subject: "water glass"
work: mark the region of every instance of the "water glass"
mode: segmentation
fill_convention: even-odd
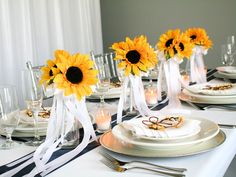
[[[234,60],[233,55],[230,53],[232,52],[230,47],[229,46],[231,45],[225,45],[225,44],[221,46],[221,61],[223,65],[227,66],[231,66],[233,64]]]
[[[18,145],[18,143],[14,142],[11,137],[14,130],[17,126],[19,122],[19,109],[17,96],[16,92],[16,88],[13,86],[8,85],[4,86],[0,86],[0,130],[5,136],[6,134],[6,141],[2,144],[0,144],[0,149],[10,149]]]
[[[103,57],[99,58],[97,58],[95,62],[96,62],[96,64],[98,71],[98,82],[96,86],[96,90],[99,94],[100,92],[100,102],[101,104],[105,104],[105,99],[104,101],[105,94],[109,91],[110,85],[110,72],[108,63],[104,61]]]
[[[34,130],[35,128],[34,136],[34,140],[25,143],[28,145],[33,146],[37,146],[41,144],[42,142],[42,140],[40,140],[38,124],[38,114],[42,105],[43,92],[42,87],[39,83],[39,77],[40,79],[39,73],[40,72],[36,70],[32,72],[33,71],[28,70],[24,70],[23,72],[22,70],[22,88],[23,96],[27,106],[27,109],[32,111],[33,116],[34,120]]]

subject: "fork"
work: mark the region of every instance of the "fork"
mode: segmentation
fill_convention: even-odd
[[[151,163],[143,161],[135,160],[127,162],[129,161],[122,161],[115,158],[107,153],[103,151],[100,151],[100,154],[107,159],[111,161],[115,164],[122,166],[126,164],[137,163],[145,164],[148,165],[164,170],[166,170],[178,172],[183,172],[188,170],[185,168],[179,168],[164,166]]]
[[[185,175],[181,173],[173,172],[167,172],[159,170],[153,169],[142,167],[132,167],[126,168],[128,167],[122,167],[117,164],[115,164],[111,161],[107,159],[101,159],[101,162],[108,167],[118,172],[124,172],[128,170],[135,169],[140,169],[149,171],[154,172],[159,175],[167,177],[184,177]]]

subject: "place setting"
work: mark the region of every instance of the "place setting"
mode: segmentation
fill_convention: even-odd
[[[225,140],[225,136],[224,132],[220,130],[217,124],[209,120],[202,118],[187,116],[186,117],[180,116],[169,116],[159,120],[157,117],[150,117],[140,118],[133,120],[125,121],[120,124],[116,125],[112,130],[106,133],[100,137],[100,142],[103,147],[109,150],[120,154],[141,157],[174,157],[191,155],[200,153],[208,151],[222,144]]]
[[[186,87],[185,86],[179,97],[181,100],[185,101],[189,101],[194,103],[213,104],[235,104],[236,102],[236,86],[235,84],[227,83],[204,83],[202,84],[198,84]]]

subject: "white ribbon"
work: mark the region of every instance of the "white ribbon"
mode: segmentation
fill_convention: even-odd
[[[90,141],[91,136],[92,140],[96,140],[96,135],[93,128],[91,120],[89,116],[85,102],[85,99],[78,101],[74,95],[66,97],[64,97],[62,91],[57,90],[55,93],[50,117],[48,125],[47,134],[45,142],[38,147],[35,152],[33,157],[22,164],[18,167],[2,175],[5,176],[11,176],[15,174],[28,165],[34,161],[36,166],[28,175],[25,175],[29,177],[34,176],[39,173],[43,172],[41,175],[43,176],[47,174],[70,160],[77,155],[87,146]],[[84,130],[84,136],[82,142],[73,150],[65,154],[50,162],[48,162],[53,153],[60,148],[57,147],[60,142],[63,143],[64,138],[71,129],[75,121],[79,121]]]
[[[167,94],[169,101],[168,108],[175,108],[180,106],[180,102],[178,98],[178,95],[181,91],[180,72],[179,74],[179,64],[175,59],[171,58],[166,62],[164,63],[164,67],[166,79],[168,89],[167,92],[168,92]]]
[[[125,102],[128,95],[127,94],[127,89],[129,81],[129,78],[127,77],[125,77],[123,82],[122,89],[122,90],[118,104],[117,115],[117,124],[121,122],[122,120],[122,113]]]
[[[129,81],[130,81],[131,86],[130,87],[130,94],[133,94],[134,102],[134,106],[138,109],[139,113],[143,116],[151,116],[155,115],[156,116],[160,115],[160,112],[150,110],[147,105],[146,102],[145,98],[144,89],[141,77],[139,76],[130,75],[129,77],[125,77],[122,88],[122,90],[119,101],[118,105],[117,114],[117,123],[120,123],[122,120],[122,113],[125,101],[125,100],[127,97],[127,89]],[[130,96],[131,98],[133,97],[131,96]]]
[[[206,55],[208,50],[206,49],[202,46],[196,46],[193,48],[193,52],[190,58],[190,76],[191,82],[202,83],[203,83],[207,82],[206,77],[205,65],[204,64],[203,55]]]

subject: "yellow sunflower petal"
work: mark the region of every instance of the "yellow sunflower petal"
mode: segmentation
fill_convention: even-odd
[[[139,76],[140,75],[140,71],[136,65],[132,65],[132,70],[135,75]]]

